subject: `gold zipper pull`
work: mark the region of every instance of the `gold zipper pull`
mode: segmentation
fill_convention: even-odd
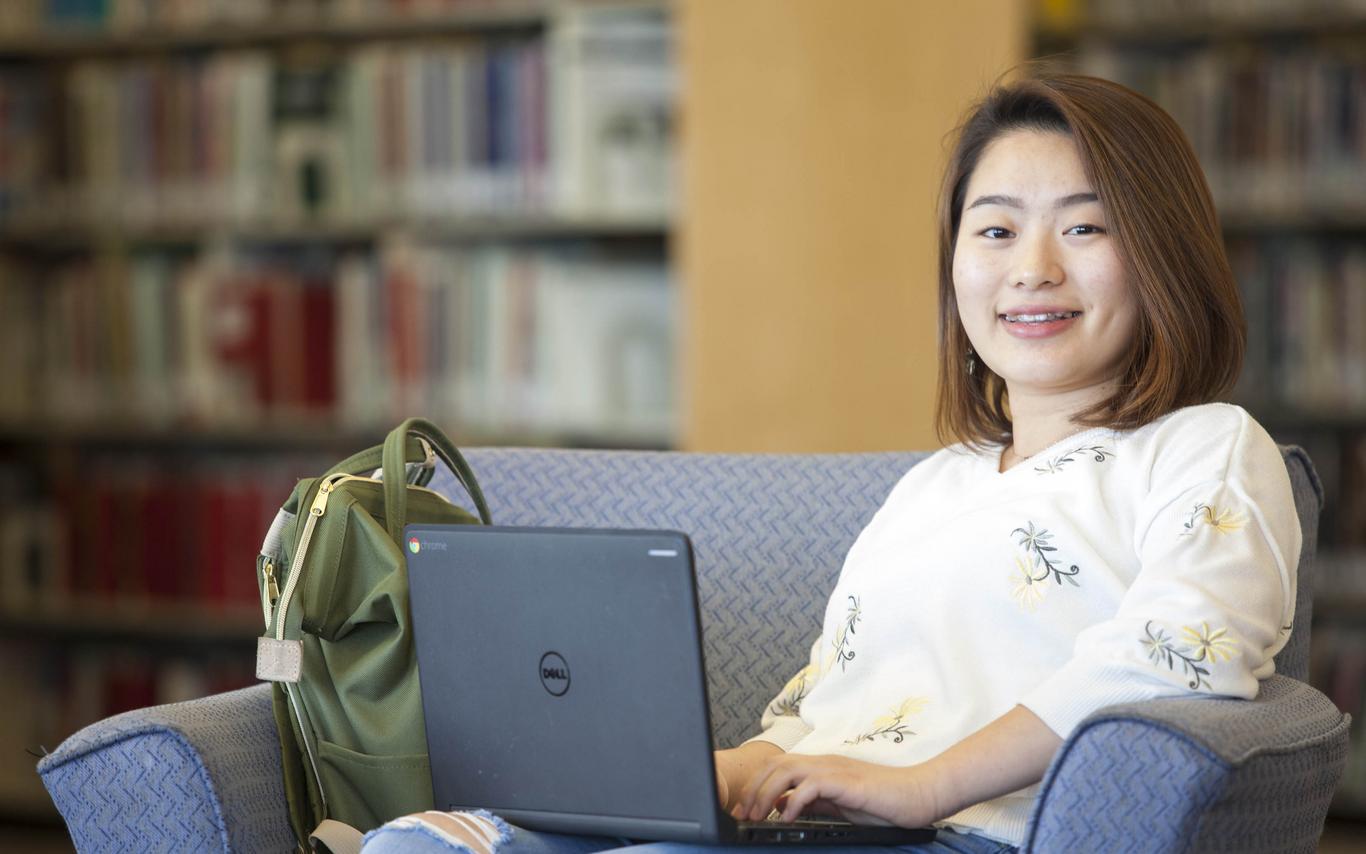
[[[318,491],[311,506],[310,513],[315,516],[320,516],[324,513],[330,493],[333,488],[335,482],[331,479],[326,479],[320,485]]]
[[[279,598],[279,590],[277,580],[275,576],[275,568],[272,561],[267,560],[263,567],[263,573],[266,583],[266,588],[269,602],[272,607],[276,604]]]
[[[270,629],[274,613],[274,607],[279,597],[279,590],[275,574],[275,567],[272,561],[268,559],[262,564],[262,572],[264,583],[261,597],[262,603],[264,620],[266,629]]]

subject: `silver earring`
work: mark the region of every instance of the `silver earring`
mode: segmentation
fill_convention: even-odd
[[[966,355],[966,367],[967,373],[971,376],[975,374],[976,363],[976,353],[970,348]]]

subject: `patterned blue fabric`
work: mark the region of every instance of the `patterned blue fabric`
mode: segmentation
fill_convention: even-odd
[[[804,455],[725,455],[478,448],[468,454],[499,524],[675,528],[690,533],[696,553],[713,721],[717,745],[730,746],[756,731],[761,707],[801,665],[848,547],[897,481],[923,454]],[[1328,794],[1341,773],[1347,721],[1318,692],[1289,678],[1270,679],[1257,701],[1177,700],[1106,709],[1082,726],[1053,764],[1036,807],[1031,850],[1124,850],[1160,839],[1199,839],[1201,849],[1226,844],[1233,850],[1292,850],[1321,829]],[[279,749],[265,686],[117,716],[74,735],[38,766],[81,851],[284,850],[292,846],[280,779]],[[1279,672],[1302,679],[1307,663],[1314,537],[1322,493],[1302,451],[1285,449],[1305,538],[1295,633],[1277,661]],[[1286,831],[1279,839],[1258,824],[1274,813]],[[449,479],[432,486],[459,494]],[[1199,830],[1185,838],[1177,826]]]
[[[1276,672],[1298,680],[1307,680],[1309,671],[1310,639],[1313,599],[1313,576],[1319,518],[1324,499],[1322,486],[1310,460],[1304,450],[1296,446],[1282,446],[1286,461],[1302,530],[1303,545],[1298,571],[1296,611],[1293,624],[1294,629],[1287,644],[1275,658]]]
[[[1086,719],[1053,762],[1036,803],[1025,851],[1128,850],[1136,851],[1219,850],[1246,852],[1313,851],[1335,786],[1345,765],[1348,719],[1322,693],[1303,683],[1279,675],[1265,681],[1255,702],[1209,698],[1175,698],[1110,707]]]
[[[37,769],[66,822],[74,844],[80,852],[281,851],[294,847],[285,809],[278,740],[271,711],[269,687],[264,685],[194,701],[139,710],[113,717],[78,732],[40,762]]]

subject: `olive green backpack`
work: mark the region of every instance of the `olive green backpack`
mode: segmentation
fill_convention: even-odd
[[[413,418],[401,423],[383,443],[338,463],[322,477],[300,480],[277,516],[256,563],[267,633],[258,640],[257,677],[273,682],[273,711],[281,743],[284,783],[291,824],[303,851],[320,841],[333,852],[359,849],[359,833],[402,814],[432,808],[429,768],[411,620],[402,532],[407,523],[491,524],[490,515],[472,471],[450,440],[431,422]],[[472,497],[478,518],[426,487],[439,457]],[[378,467],[383,479],[370,475]]]

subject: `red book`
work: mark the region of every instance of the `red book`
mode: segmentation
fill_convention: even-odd
[[[199,567],[199,597],[210,603],[222,603],[226,598],[225,580],[226,516],[226,501],[220,475],[207,473],[200,477],[197,502],[199,520],[198,529],[198,559],[195,564]]]
[[[305,380],[306,362],[312,355],[305,351],[304,330],[304,309],[301,283],[292,275],[278,270],[269,272],[262,277],[263,294],[266,305],[266,321],[269,337],[267,347],[256,363],[263,380],[271,390],[267,402],[274,411],[298,410],[306,397]],[[325,356],[329,362],[333,355],[329,352]]]
[[[147,599],[149,592],[148,569],[144,562],[144,541],[148,535],[155,536],[155,528],[149,529],[144,508],[149,498],[149,476],[147,471],[121,472],[115,482],[114,516],[116,527],[114,533],[115,553],[113,570],[116,595],[122,599],[138,601]]]
[[[250,604],[259,602],[259,588],[256,580],[255,561],[266,530],[260,523],[261,505],[260,490],[251,476],[232,481],[226,488],[225,531],[228,537],[223,555],[224,601],[234,604]]]
[[[221,402],[225,408],[234,408],[239,405],[269,405],[274,393],[269,372],[269,301],[258,277],[248,273],[239,273],[234,280],[225,282],[216,290],[213,311],[216,318],[212,348],[219,372],[230,378],[234,399]]]
[[[331,411],[336,401],[335,315],[336,310],[334,285],[326,281],[308,281],[302,286],[302,339],[304,343],[303,362],[303,404],[313,414],[325,414]]]
[[[89,585],[75,591],[81,596],[112,597],[116,590],[117,508],[118,497],[110,480],[108,470],[96,472],[90,483],[94,494],[93,545],[89,567],[82,575]]]
[[[176,573],[181,557],[176,539],[176,534],[179,522],[177,516],[181,508],[177,506],[174,477],[170,472],[158,471],[152,475],[146,487],[142,506],[140,562],[146,577],[146,594],[153,599],[162,600],[173,598],[177,592]]]
[[[105,679],[105,704],[104,717],[134,709],[143,708],[154,704],[156,700],[155,675],[151,663],[145,659],[128,656],[113,656],[108,663]]]

